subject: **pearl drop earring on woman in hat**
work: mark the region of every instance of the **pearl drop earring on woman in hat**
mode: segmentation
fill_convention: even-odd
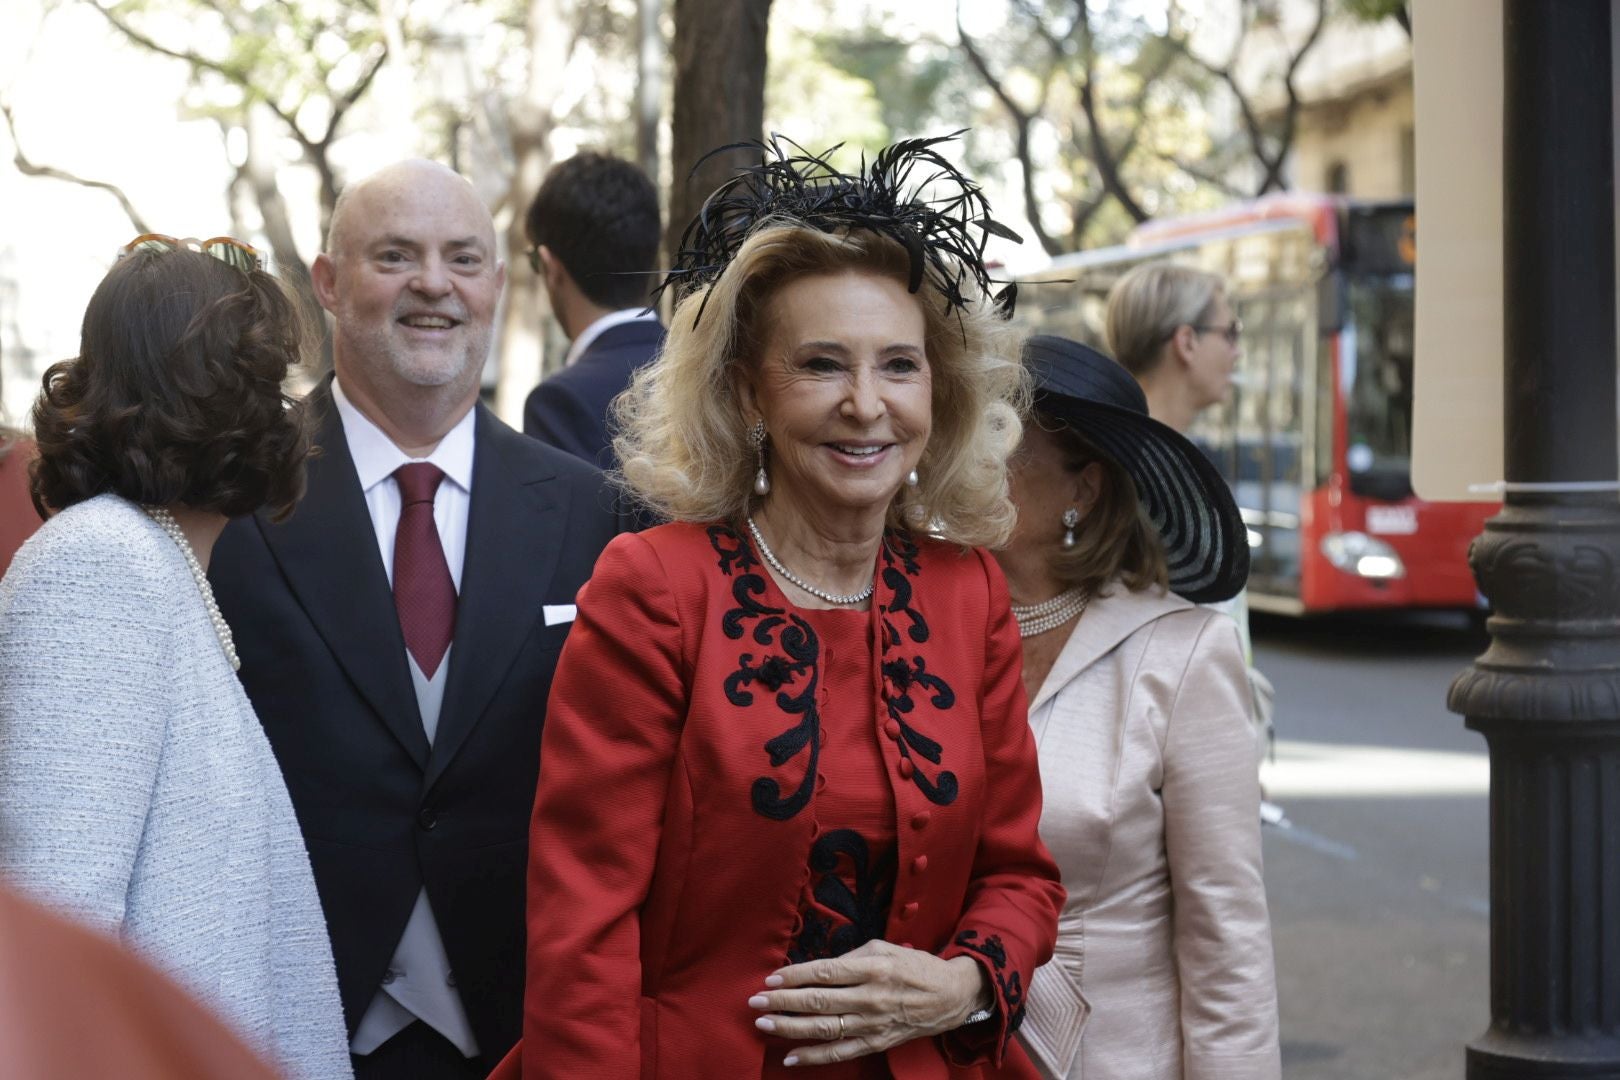
[[[907,486],[914,489],[918,487],[920,482],[917,469],[913,467],[909,472],[905,480]]]
[[[1071,506],[1064,511],[1061,517],[1061,521],[1065,528],[1062,544],[1064,550],[1073,549],[1076,545],[1075,529],[1081,519],[1077,508]]]
[[[755,422],[748,432],[748,437],[756,452],[757,470],[753,486],[753,493],[762,497],[770,492],[770,483],[765,464],[764,445],[767,437],[765,423],[762,418]]]

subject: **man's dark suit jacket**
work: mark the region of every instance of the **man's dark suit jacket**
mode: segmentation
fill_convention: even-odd
[[[605,469],[617,464],[612,452],[607,413],[611,400],[627,387],[634,370],[654,357],[662,346],[666,330],[658,323],[650,319],[622,323],[608,328],[569,366],[544,379],[526,399],[524,427],[525,433]]]
[[[310,462],[307,493],[287,522],[276,526],[261,516],[232,521],[213,550],[209,577],[242,659],[240,677],[280,762],[305,838],[333,944],[343,1003],[351,1034],[377,991],[420,889],[425,885],[456,982],[485,1062],[496,1062],[521,1035],[527,834],[536,786],[541,728],[554,667],[571,623],[543,618],[544,605],[571,605],[601,549],[622,528],[596,469],[518,433],[478,405],[466,552],[441,719],[431,749],[423,729],[396,610],[371,521],[329,387],[315,391],[321,453]]]

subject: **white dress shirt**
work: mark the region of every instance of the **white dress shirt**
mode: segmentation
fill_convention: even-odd
[[[618,310],[602,316],[591,323],[572,342],[564,360],[564,367],[573,365],[604,331],[621,324],[637,321],[657,321],[656,311],[638,307]]]
[[[408,456],[346,397],[339,380],[334,379],[332,390],[350,452],[371,517],[385,571],[392,586],[395,539],[402,503],[398,485],[391,476],[399,467],[419,461],[433,464],[446,474],[435,495],[434,516],[452,579],[459,593],[464,561],[475,443],[474,438],[475,410],[470,410],[426,458],[416,459]]]
[[[338,380],[333,380],[332,392],[376,536],[384,569],[392,586],[394,550],[402,499],[394,473],[402,464],[430,462],[445,474],[435,493],[433,513],[447,565],[458,594],[464,565],[475,443],[475,410],[470,409],[426,458],[410,458],[346,397]],[[477,1054],[478,1049],[424,888],[419,894],[382,984],[356,1029],[349,1048],[356,1054],[369,1054],[417,1018],[431,1026],[469,1058]],[[454,641],[429,679],[407,651],[408,664],[429,745],[435,737]]]

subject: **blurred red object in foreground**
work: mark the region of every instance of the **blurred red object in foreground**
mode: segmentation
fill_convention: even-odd
[[[254,1056],[220,1021],[194,1002],[172,982],[110,939],[66,921],[0,888],[0,1048],[0,1080],[78,1080],[95,1077],[117,1077],[121,1080],[277,1080],[277,1073]]]

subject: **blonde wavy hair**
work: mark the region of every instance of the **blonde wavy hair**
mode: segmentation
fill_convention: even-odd
[[[761,223],[718,279],[680,299],[661,355],[640,369],[612,405],[619,483],[655,513],[668,519],[689,522],[740,521],[748,511],[756,465],[737,391],[738,365],[757,363],[770,340],[769,301],[782,285],[804,275],[861,271],[907,281],[911,262],[904,246],[866,230],[826,233],[785,220]],[[982,300],[954,312],[925,280],[916,300],[925,318],[925,350],[932,382],[932,429],[918,468],[918,487],[903,486],[888,510],[890,525],[923,529],[959,544],[997,546],[1009,536],[1017,514],[1008,494],[1006,459],[1019,443],[1029,395],[1028,377],[1017,358],[1015,333]]]

